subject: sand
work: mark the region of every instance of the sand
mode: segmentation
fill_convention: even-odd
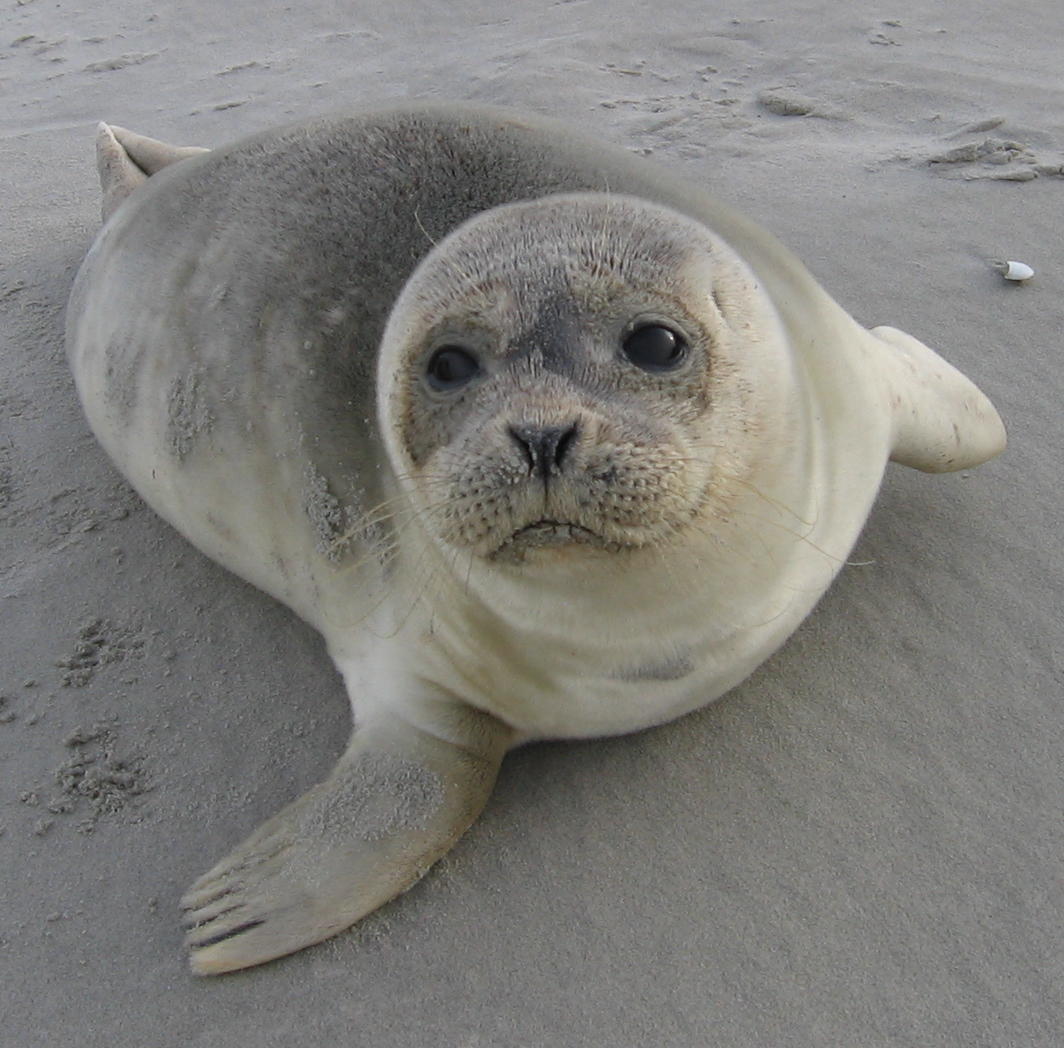
[[[5,204],[0,284],[0,1046],[214,1047],[287,1045],[590,1046],[1053,1046],[1064,1029],[1062,898],[1064,859],[1064,572],[1061,525],[1064,184],[1064,8],[1052,3],[762,2],[736,16],[697,0],[347,4],[160,3],[5,0],[0,46]],[[62,316],[70,281],[99,221],[92,125],[101,118],[179,143],[212,146],[270,125],[357,103],[408,97],[460,98],[519,105],[565,118],[697,180],[776,231],[862,323],[893,323],[927,341],[981,383],[1010,425],[1006,455],[971,473],[932,478],[893,466],[851,565],[788,646],[717,705],[663,728],[619,740],[534,746],[509,756],[489,809],[454,851],[416,888],[350,933],[283,961],[220,980],[197,980],[186,971],[176,913],[179,893],[258,822],[326,773],[349,730],[345,696],[316,635],[280,607],[199,555],[140,503],[88,434],[62,354]],[[1016,258],[1037,270],[1028,285],[1007,285],[989,263]]]

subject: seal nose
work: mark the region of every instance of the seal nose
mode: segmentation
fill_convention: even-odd
[[[567,426],[557,427],[542,427],[531,425],[517,425],[509,427],[509,433],[523,453],[528,464],[530,474],[548,478],[561,473],[564,468],[563,464],[578,435],[578,425],[574,422]]]

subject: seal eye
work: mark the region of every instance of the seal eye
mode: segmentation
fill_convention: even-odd
[[[686,341],[677,333],[670,328],[657,324],[646,324],[636,328],[625,337],[622,347],[627,358],[638,367],[647,371],[667,371],[679,366],[686,358],[688,349]]]
[[[474,377],[480,370],[477,360],[468,350],[456,345],[446,345],[436,350],[428,361],[426,372],[429,385],[436,390],[447,391],[456,389],[464,385]]]

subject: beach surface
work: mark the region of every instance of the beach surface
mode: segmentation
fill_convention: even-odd
[[[0,32],[0,162],[5,192],[0,275],[0,1048],[233,1048],[287,1046],[858,1048],[1052,1048],[1064,1032],[1064,377],[1064,6],[1011,0],[946,4],[768,0],[736,10],[693,0],[303,4],[4,1]],[[260,822],[327,773],[350,731],[346,697],[317,635],[285,609],[200,555],[138,499],[89,434],[64,357],[62,320],[70,284],[100,221],[93,127],[101,119],[179,144],[217,146],[266,127],[347,107],[406,98],[462,99],[516,106],[557,117],[653,159],[716,194],[775,232],[861,323],[897,325],[934,347],[987,391],[1010,429],[1007,453],[979,470],[934,477],[893,466],[849,565],[798,634],[748,681],[706,710],[641,735],[575,744],[539,744],[510,754],[485,815],[420,884],[348,933],[281,961],[217,980],[187,970],[176,903],[186,887]],[[1029,283],[1008,284],[992,263],[1013,258],[1035,268]]]

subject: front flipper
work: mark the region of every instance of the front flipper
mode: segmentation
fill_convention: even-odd
[[[434,734],[399,719],[382,719],[359,727],[330,777],[266,822],[244,843],[193,885],[183,899],[191,968],[198,974],[216,974],[262,963],[330,937],[413,885],[455,842],[481,812],[491,792],[503,756],[512,739],[511,730],[491,716],[464,706],[450,705],[435,714]]]
[[[986,461],[1003,451],[1007,440],[1003,423],[989,399],[966,377],[920,341],[894,328],[881,326],[870,331],[876,342],[876,355],[883,367],[894,420],[894,443],[890,458],[894,461],[927,472],[946,472],[969,468]]]

